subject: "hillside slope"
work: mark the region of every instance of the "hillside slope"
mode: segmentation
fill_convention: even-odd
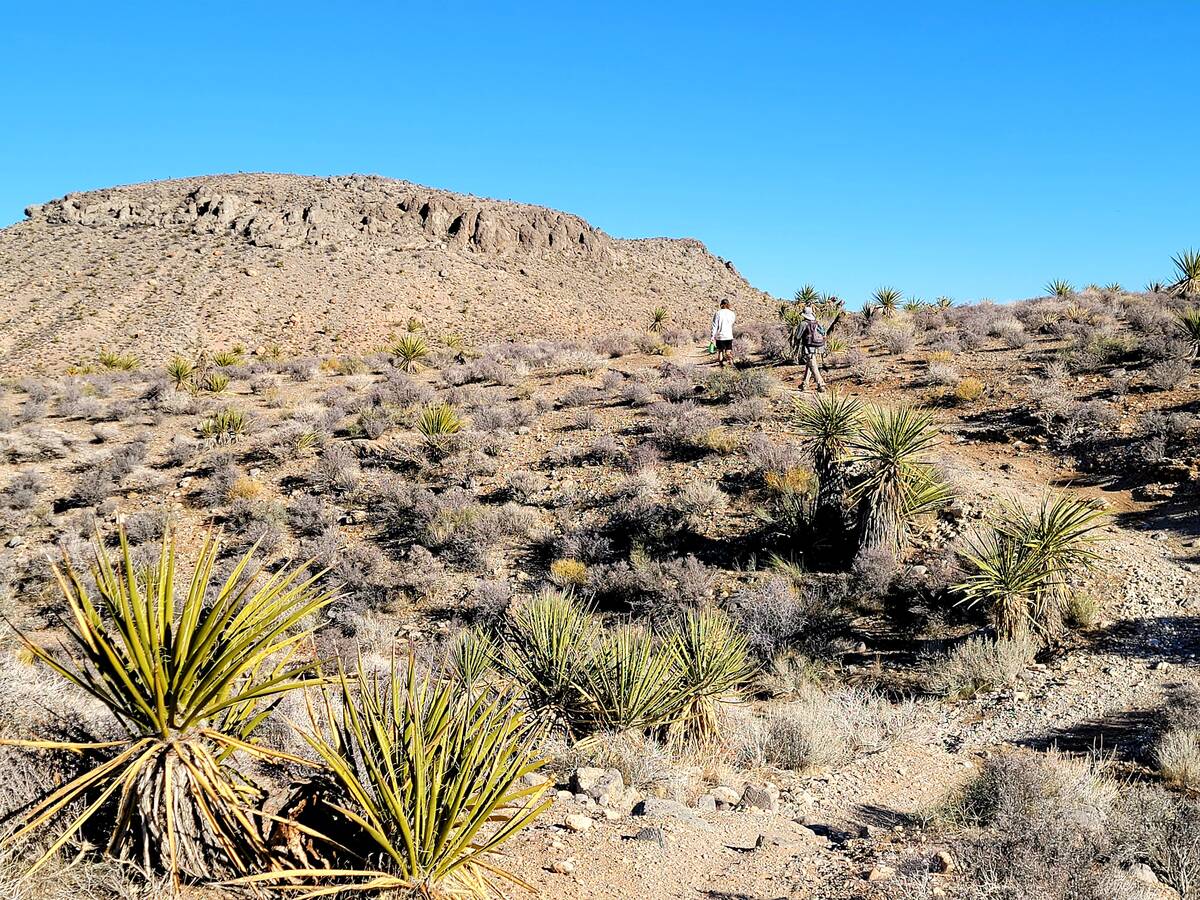
[[[149,362],[174,352],[275,342],[289,353],[361,352],[377,347],[415,315],[435,333],[454,331],[472,339],[548,336],[559,339],[646,324],[652,308],[668,307],[673,324],[689,329],[702,328],[717,298],[729,295],[750,318],[770,313],[770,299],[695,240],[616,240],[575,216],[539,207],[477,198],[377,177],[351,176],[327,178],[266,174],[240,174],[172,180],[78,194],[27,209],[27,220],[0,231],[0,292],[6,301],[0,322],[0,372],[52,371],[93,357],[101,348],[133,353]]]

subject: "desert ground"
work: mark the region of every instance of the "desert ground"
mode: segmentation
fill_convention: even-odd
[[[797,298],[769,298],[695,240],[616,240],[569,214],[373,178],[236,175],[132,186],[48,201],[1,234],[0,499],[4,512],[0,656],[0,895],[17,898],[291,895],[338,885],[329,868],[386,871],[377,895],[486,896],[480,877],[508,896],[580,898],[966,898],[1200,898],[1200,375],[1200,273],[1183,253],[1146,290],[1049,282],[1045,296],[1008,303],[920,300],[883,287],[862,312],[809,288]],[[360,696],[395,681],[399,707],[381,718],[397,767],[418,763],[403,726],[429,707],[408,673],[474,726],[444,751],[445,772],[464,772],[467,736],[496,734],[493,805],[470,779],[464,793],[489,814],[476,842],[531,814],[475,868],[451,854],[448,869],[402,877],[412,852],[389,856],[333,809],[362,803],[317,746]],[[161,691],[115,673],[155,664],[174,674],[187,606],[167,604],[162,633],[118,604],[87,614],[77,597],[134,596],[172,579],[181,598],[213,532],[212,589],[194,604],[203,623],[227,578],[237,604],[254,604],[253,586],[285,573],[321,575],[286,647],[267,641],[254,668],[234,668],[225,692],[302,671],[285,690],[155,733],[156,710],[113,709],[127,693],[184,705],[184,675]],[[202,814],[162,813],[159,796],[171,770],[90,785],[51,810],[44,802],[142,739],[169,757],[194,741],[254,797],[243,867]],[[797,311],[809,302],[829,332],[822,360],[828,391],[802,391]],[[719,368],[709,350],[709,318],[722,297],[739,313],[733,367]],[[398,846],[400,815],[417,815],[421,779],[411,774],[382,828]],[[115,669],[87,635],[118,633]],[[364,770],[374,751],[321,746]],[[166,546],[178,549],[177,571],[154,577]],[[136,659],[138,640],[158,642],[160,662]],[[294,830],[302,797],[313,835]],[[311,870],[239,884],[239,876]],[[106,582],[97,545],[119,575]],[[108,844],[116,825],[133,838]]]

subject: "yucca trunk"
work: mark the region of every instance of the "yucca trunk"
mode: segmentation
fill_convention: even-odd
[[[813,525],[819,535],[834,533],[839,546],[843,544],[853,530],[853,520],[847,499],[849,482],[846,464],[836,457],[820,454],[814,458],[814,468],[817,479],[817,487],[813,505]]]
[[[894,503],[883,497],[872,497],[864,500],[860,507],[859,524],[859,556],[883,548],[894,554],[903,546],[905,533],[902,510]]]
[[[135,859],[146,872],[172,872],[178,876],[203,881],[221,880],[246,874],[268,856],[258,822],[252,821],[248,811],[261,809],[267,794],[235,779],[228,769],[219,764],[210,750],[186,740],[162,744],[152,760],[142,767],[130,792],[123,798],[118,819],[127,826],[116,831],[109,849],[115,856]],[[196,803],[201,795],[207,803]]]

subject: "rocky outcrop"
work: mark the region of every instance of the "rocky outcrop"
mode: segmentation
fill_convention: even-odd
[[[202,235],[227,232],[252,246],[279,249],[330,246],[369,240],[406,244],[419,240],[498,257],[523,254],[559,254],[611,259],[612,239],[577,217],[544,208],[456,195],[399,181],[359,176],[319,179],[273,176],[223,176],[212,179],[192,179],[77,194],[26,209],[26,217],[52,224],[94,228],[185,226]]]

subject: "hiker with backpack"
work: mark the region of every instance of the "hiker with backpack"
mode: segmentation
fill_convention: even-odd
[[[802,392],[808,390],[810,379],[815,379],[817,392],[823,392],[827,389],[819,368],[819,362],[825,351],[826,345],[826,331],[819,323],[811,306],[806,306],[802,313],[803,324],[801,328],[801,362],[806,368],[801,388]]]

